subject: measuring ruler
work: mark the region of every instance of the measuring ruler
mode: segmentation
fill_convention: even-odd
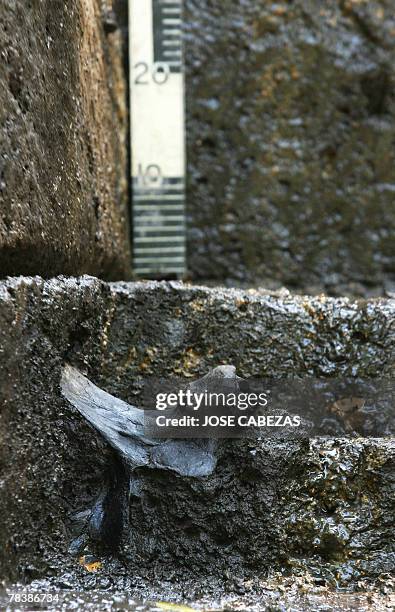
[[[184,80],[181,31],[182,21],[182,0],[129,0],[131,152],[133,245],[133,264],[135,274],[141,277],[183,276],[185,272],[185,157]]]

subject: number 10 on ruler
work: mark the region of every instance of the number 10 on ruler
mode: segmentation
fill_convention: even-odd
[[[184,78],[182,54],[182,2],[175,0],[129,0],[130,81],[131,153],[133,245],[133,264],[136,275],[143,277],[182,277],[185,273],[185,153],[184,102]]]

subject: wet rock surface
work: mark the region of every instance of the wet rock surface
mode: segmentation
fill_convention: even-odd
[[[0,44],[2,56],[0,78],[0,276],[38,273],[44,276],[89,273],[111,279],[127,278],[130,264],[127,212],[128,173],[127,168],[127,122],[125,77],[122,69],[121,34],[108,26],[108,3],[97,0],[63,2],[50,0],[32,2],[3,0],[0,9]]]
[[[133,404],[138,398],[145,375],[200,376],[216,365],[232,362],[241,376],[350,375],[366,377],[391,376],[394,366],[395,303],[390,300],[352,301],[345,299],[295,297],[286,292],[215,290],[172,283],[104,283],[90,277],[44,281],[38,277],[11,279],[0,286],[1,412],[1,488],[0,505],[1,575],[8,579],[48,579],[59,588],[140,588],[155,580],[179,591],[188,583],[189,597],[197,599],[214,588],[243,589],[250,578],[264,577],[274,569],[301,574],[307,571],[320,584],[350,586],[384,577],[394,569],[393,530],[394,445],[392,439],[319,439],[299,441],[242,440],[221,442],[215,472],[209,477],[193,478],[152,469],[138,468],[138,484],[130,495],[113,496],[115,524],[123,511],[128,514],[130,528],[119,531],[119,550],[106,552],[92,538],[76,558],[69,549],[82,514],[96,502],[103,486],[122,485],[122,466],[108,445],[61,396],[60,380],[63,363],[72,363],[103,389]],[[100,560],[100,571],[92,576],[80,559],[94,555]]]
[[[169,589],[169,584],[163,584],[161,590],[154,590],[150,587],[141,589],[134,595],[128,594],[127,589],[111,591],[88,589],[84,592],[62,589],[55,589],[46,581],[34,581],[27,589],[31,596],[40,593],[49,593],[57,599],[58,605],[53,605],[51,609],[61,610],[78,609],[99,611],[128,610],[139,612],[192,612],[196,610],[202,612],[260,612],[264,610],[272,612],[281,612],[285,610],[295,612],[314,610],[318,612],[326,612],[333,610],[366,612],[373,609],[383,611],[393,609],[394,598],[390,591],[390,585],[383,582],[380,588],[376,591],[349,593],[334,592],[324,587],[318,587],[305,580],[292,580],[277,577],[271,580],[261,581],[257,590],[253,589],[251,582],[246,584],[246,594],[211,592],[209,596],[201,596],[185,603],[175,603],[184,600],[189,587],[185,585],[184,594],[176,593]],[[7,611],[18,607],[6,607],[12,593],[23,594],[23,585],[15,584],[0,592],[0,603]],[[144,604],[140,597],[145,597]]]
[[[367,287],[379,293],[394,287],[395,264],[393,242],[395,227],[395,162],[392,144],[395,132],[394,68],[395,64],[395,26],[393,1],[331,0],[325,3],[302,0],[274,2],[185,0],[185,53],[187,74],[188,186],[189,244],[188,260],[192,278],[245,283],[271,282],[314,292],[322,289],[336,295],[348,293],[363,295]]]

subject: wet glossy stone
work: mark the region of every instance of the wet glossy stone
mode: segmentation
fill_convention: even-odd
[[[185,25],[188,165],[189,268],[193,279],[211,279],[217,282],[250,283],[269,282],[311,292],[324,289],[338,295],[394,290],[395,252],[393,247],[395,228],[395,161],[392,143],[395,135],[395,58],[393,0],[380,0],[376,2],[331,0],[324,3],[305,0],[262,2],[251,0],[186,0]]]
[[[162,580],[207,580],[237,588],[235,580],[249,580],[249,576],[265,575],[269,567],[299,573],[309,571],[319,582],[352,585],[359,580],[374,580],[393,569],[392,549],[394,448],[392,439],[335,439],[303,441],[226,441],[220,448],[214,473],[206,477],[195,478],[139,467],[138,484],[128,502],[120,464],[107,444],[61,396],[60,377],[64,362],[71,363],[87,374],[98,386],[133,405],[146,375],[200,376],[216,365],[232,362],[240,375],[287,377],[291,375],[339,376],[345,374],[364,377],[391,376],[394,365],[394,302],[390,300],[352,301],[345,299],[295,297],[288,293],[209,289],[172,283],[107,284],[92,278],[43,280],[38,277],[12,279],[0,285],[1,414],[1,541],[3,576],[28,579],[71,572],[74,581],[84,580],[85,571],[69,550],[77,515],[93,505],[105,483],[113,483],[115,493],[111,513],[117,526],[122,515],[128,514],[130,527],[118,531],[122,562],[102,554],[103,569],[99,576],[113,581],[127,575]],[[98,554],[94,538],[82,555]]]

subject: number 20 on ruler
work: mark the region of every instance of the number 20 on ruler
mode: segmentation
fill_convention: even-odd
[[[130,6],[131,126],[132,168],[133,188],[133,209],[134,267],[137,274],[183,274],[185,270],[185,241],[184,196],[185,156],[184,114],[184,84],[181,36],[181,2],[176,0],[131,0]]]

